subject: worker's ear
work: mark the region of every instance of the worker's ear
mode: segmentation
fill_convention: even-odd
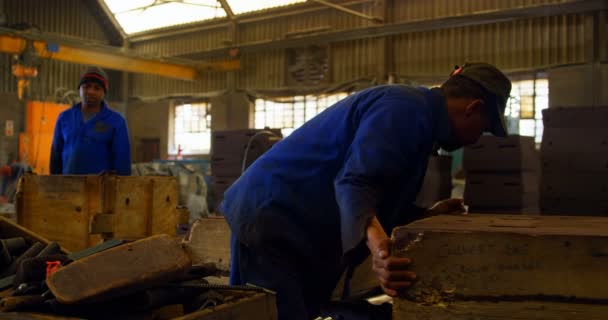
[[[481,112],[484,103],[483,100],[479,99],[474,99],[469,103],[465,109],[465,114],[466,116],[470,116]]]

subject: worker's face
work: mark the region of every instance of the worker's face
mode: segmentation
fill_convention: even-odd
[[[105,91],[101,85],[97,83],[92,81],[84,82],[80,87],[80,96],[82,100],[83,105],[90,107],[96,107],[100,106],[103,99],[105,95]]]
[[[469,145],[475,143],[483,133],[489,129],[490,125],[489,117],[484,111],[484,103],[481,99],[461,98],[448,99],[448,112],[453,129],[457,139],[461,145]]]

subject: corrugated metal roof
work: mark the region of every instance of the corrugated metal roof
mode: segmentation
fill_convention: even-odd
[[[227,17],[226,11],[218,0],[184,0],[180,1],[160,0],[132,0],[128,1],[120,0],[104,0],[105,4],[115,17],[125,33],[130,35],[136,33],[141,33],[146,31],[181,25],[218,18]],[[292,4],[305,2],[307,0],[226,0],[232,11],[235,15],[279,7],[287,6]]]

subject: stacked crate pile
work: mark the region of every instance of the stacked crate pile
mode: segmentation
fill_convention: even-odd
[[[543,111],[543,120],[545,128],[541,149],[542,174],[540,192],[542,214],[574,215],[593,215],[608,216],[608,107],[551,107]]]
[[[452,189],[451,165],[452,161],[452,157],[448,156],[431,156],[429,159],[426,172],[421,189],[418,195],[416,203],[419,207],[428,208],[430,207],[438,201],[450,198]]]
[[[242,172],[243,159],[250,139],[263,129],[243,129],[238,130],[213,131],[212,136],[212,150],[211,167],[214,184],[215,198],[215,205],[216,207],[221,203],[224,193],[238,178]],[[267,131],[269,131],[281,137],[280,129],[272,129]],[[250,149],[257,146],[253,144]]]
[[[538,155],[533,137],[511,136],[504,138],[489,136],[482,136],[476,144],[466,147],[464,153],[463,165],[466,172],[466,181],[464,194],[465,204],[469,206],[469,212],[490,213],[516,213],[533,214],[538,212]]]

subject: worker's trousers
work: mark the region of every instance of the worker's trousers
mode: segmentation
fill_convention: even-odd
[[[334,276],[327,278],[326,273],[320,270],[312,270],[306,267],[306,262],[296,263],[287,259],[282,259],[275,254],[270,254],[265,250],[258,250],[248,247],[241,243],[233,236],[231,242],[231,264],[230,283],[236,285],[253,284],[276,292],[276,297],[279,320],[294,319],[313,319],[319,315],[321,306],[329,302],[332,291],[337,281]]]

